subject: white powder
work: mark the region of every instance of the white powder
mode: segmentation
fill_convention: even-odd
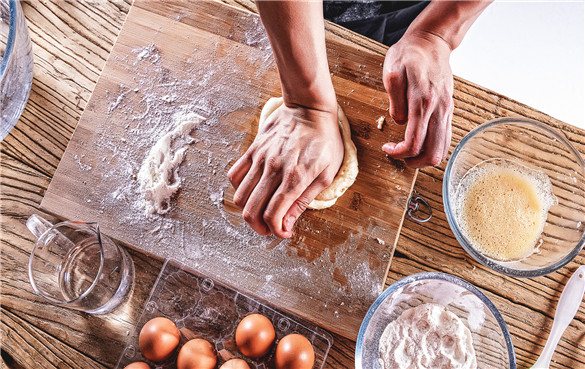
[[[161,214],[167,213],[170,209],[170,199],[177,192],[181,185],[181,178],[178,173],[179,165],[183,162],[187,146],[195,140],[189,134],[204,118],[194,113],[176,112],[173,117],[175,128],[170,132],[161,137],[151,149],[148,155],[144,161],[137,176],[140,184],[140,188],[144,195],[144,201],[142,204],[147,215],[156,213]]]
[[[476,369],[477,365],[471,332],[456,315],[446,310],[443,306],[435,304],[423,304],[405,311],[398,318],[390,323],[385,329],[380,340],[379,347],[380,358],[379,362],[382,369],[428,369],[432,368],[455,369]]]
[[[99,186],[79,189],[80,195],[92,199],[91,206],[99,216],[99,221],[117,237],[161,258],[173,258],[206,275],[215,276],[221,269],[221,278],[266,300],[286,299],[288,306],[301,308],[309,302],[325,313],[342,320],[349,313],[364,312],[380,293],[385,271],[379,264],[385,264],[390,257],[387,253],[380,254],[380,245],[375,238],[385,239],[394,232],[372,218],[357,229],[338,228],[335,223],[310,221],[310,214],[300,218],[295,227],[305,233],[309,230],[321,238],[336,241],[321,248],[309,248],[302,237],[285,240],[257,235],[243,219],[239,210],[229,206],[233,193],[226,172],[242,154],[248,133],[238,122],[257,117],[260,107],[259,103],[268,97],[266,93],[273,90],[278,78],[268,38],[256,16],[243,14],[237,21],[240,26],[230,31],[235,41],[230,48],[223,48],[215,36],[199,39],[187,55],[170,53],[151,40],[123,56],[115,56],[117,67],[133,76],[106,94],[105,119],[97,124],[95,136],[88,137],[88,145],[94,142],[100,153],[100,159],[92,162],[92,172],[99,172]],[[177,125],[175,115],[178,111],[196,113],[206,118],[191,133],[194,142],[188,144],[183,161],[173,173],[180,177],[180,189],[171,196],[171,209],[165,214],[145,215],[145,196],[137,176],[150,151],[162,137],[174,130]],[[323,304],[336,307],[345,306],[338,316]],[[392,167],[390,175],[393,179],[401,168]],[[178,150],[182,140],[171,145],[172,150]],[[87,175],[75,164],[79,175]],[[315,286],[329,286],[317,292]]]

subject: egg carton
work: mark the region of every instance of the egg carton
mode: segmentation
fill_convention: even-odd
[[[315,361],[313,369],[323,368],[333,341],[331,334],[325,330],[307,321],[243,294],[226,285],[187,268],[175,260],[169,259],[165,262],[137,324],[129,338],[115,369],[121,369],[133,362],[142,361],[150,364],[151,368],[159,369],[176,368],[176,359],[181,346],[191,339],[202,338],[210,342],[216,349],[218,361],[217,368],[229,359],[238,358],[245,360],[252,369],[265,369],[274,368],[273,358],[276,345],[280,339],[289,334],[295,333],[303,335],[312,343],[315,354]],[[180,340],[179,345],[172,356],[163,362],[152,362],[143,357],[139,349],[138,338],[141,329],[148,320],[161,316],[168,318],[176,324],[180,332]],[[235,331],[240,321],[246,316],[253,313],[262,314],[272,322],[276,335],[275,343],[268,354],[258,359],[249,358],[240,353],[235,342]]]

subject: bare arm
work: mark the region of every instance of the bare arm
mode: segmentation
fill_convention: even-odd
[[[257,5],[271,42],[280,75],[284,104],[272,113],[250,147],[228,172],[228,176],[236,191],[234,195],[234,203],[243,209],[243,217],[257,233],[264,235],[274,234],[280,237],[291,237],[293,224],[307,206],[333,179],[343,161],[343,147],[337,121],[337,103],[327,64],[324,34],[324,25],[321,2],[287,1],[258,1]]]
[[[274,53],[280,76],[283,92],[283,96],[286,104],[294,104],[320,110],[337,110],[337,105],[335,95],[330,77],[326,54],[323,12],[323,6],[321,1],[257,1],[256,3],[263,23],[267,31]]]
[[[465,34],[484,9],[489,5],[492,1],[432,1],[412,23],[401,40],[388,50],[384,65],[383,78],[386,89],[390,97],[390,114],[398,124],[407,124],[404,141],[397,143],[386,143],[382,149],[390,156],[397,159],[404,159],[410,167],[423,167],[438,164],[447,157],[451,139],[451,122],[453,110],[453,78],[449,63],[450,54],[461,42]]]
[[[412,23],[408,29],[407,34],[422,34],[426,33],[438,37],[447,43],[452,51],[458,47],[464,36],[475,21],[493,0],[485,0],[481,1],[432,1]]]

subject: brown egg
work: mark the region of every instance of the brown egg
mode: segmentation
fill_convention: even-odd
[[[218,361],[213,346],[207,341],[203,339],[192,339],[186,343],[180,350],[177,359],[177,369],[213,369]]]
[[[244,360],[240,359],[231,359],[224,363],[220,368],[221,369],[250,369],[250,366]]]
[[[315,360],[315,356],[313,347],[309,340],[303,336],[298,334],[290,334],[280,340],[277,346],[274,358],[276,369],[312,369]]]
[[[269,319],[262,315],[258,314],[251,314],[242,319],[237,328],[235,336],[237,346],[241,353],[251,358],[259,358],[267,354],[273,344],[275,337],[275,331],[273,326]]]
[[[126,366],[124,369],[151,369],[149,365],[147,363],[143,362],[135,362]]]
[[[145,358],[152,361],[157,362],[165,360],[171,356],[179,343],[180,335],[179,331],[173,321],[163,317],[157,317],[148,321],[141,330],[139,336],[139,346],[142,353]]]

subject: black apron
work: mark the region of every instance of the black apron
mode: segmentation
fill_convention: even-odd
[[[344,27],[389,46],[397,42],[403,35],[411,23],[429,3],[429,1],[324,1],[324,18]]]

